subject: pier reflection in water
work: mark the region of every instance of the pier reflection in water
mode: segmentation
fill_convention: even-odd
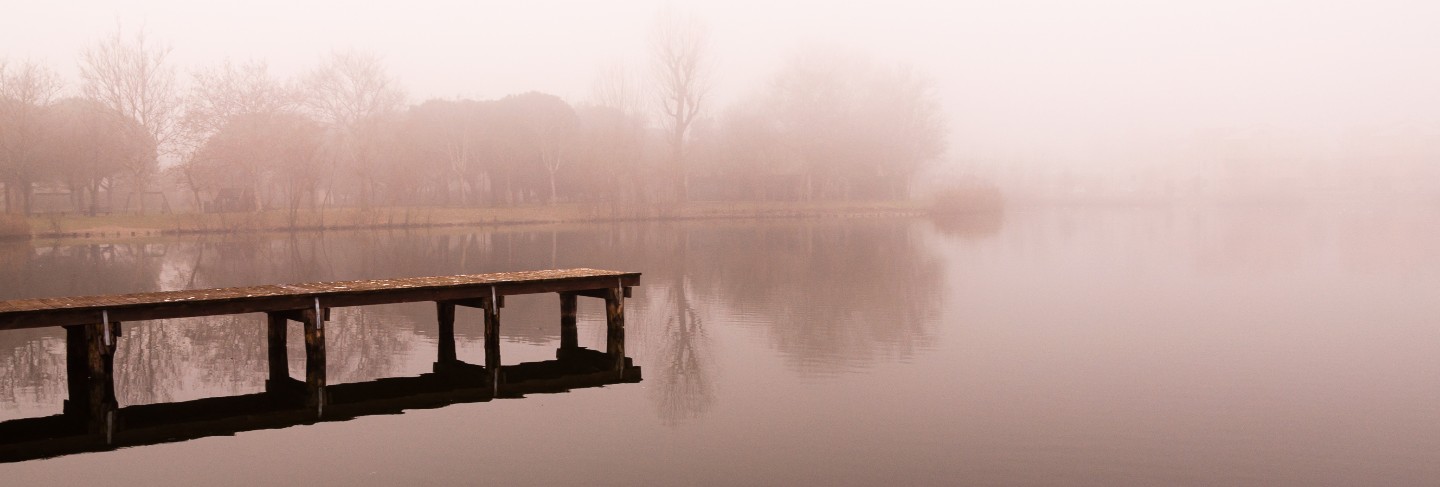
[[[424,410],[43,460],[0,464],[0,482],[18,485],[466,485],[482,482],[509,485],[777,485],[1190,485],[1435,485],[1440,362],[1432,337],[1440,310],[1440,211],[1319,207],[1310,209],[1119,208],[1016,212],[1001,220],[853,219],[664,222],[577,226],[244,236],[230,239],[163,239],[99,245],[87,242],[0,243],[0,291],[6,298],[575,267],[642,271],[646,281],[626,304],[627,355],[646,372],[644,382]],[[125,407],[263,392],[267,365],[263,315],[127,325],[116,356],[118,402]],[[433,303],[337,309],[328,336],[330,386],[433,374],[439,344]],[[53,416],[64,399],[64,333],[28,329],[0,335],[0,419]],[[561,343],[557,300],[547,296],[506,302],[505,364],[551,360]],[[456,359],[483,365],[484,340],[477,310],[458,309]],[[603,310],[582,300],[577,311],[579,344],[601,351],[605,338]],[[302,373],[298,333],[289,337],[291,376]]]
[[[0,278],[3,298],[152,291],[265,284],[590,266],[642,270],[648,281],[627,304],[632,354],[649,366],[655,385],[646,392],[662,422],[676,426],[705,416],[720,400],[713,329],[721,326],[760,331],[788,368],[808,376],[828,376],[905,358],[934,345],[941,290],[936,256],[923,245],[926,222],[824,220],[570,226],[542,230],[379,232],[336,233],[310,236],[262,235],[199,241],[145,241],[108,244],[39,242],[0,248],[28,248]],[[129,323],[115,353],[118,403],[145,404],[263,391],[267,359],[262,315]],[[328,334],[328,371],[332,384],[430,372],[434,347],[440,346],[433,304],[333,309],[335,333]],[[0,381],[15,381],[5,392],[27,393],[8,402],[0,418],[44,415],[66,395],[62,382],[51,378],[63,370],[63,335],[37,329],[0,333],[0,347],[14,352],[0,358]],[[552,323],[561,319],[551,298],[516,297],[505,305],[515,320],[501,331],[504,340],[529,345],[551,344],[562,339]],[[469,309],[457,311],[468,324],[454,330],[461,355],[484,344],[479,315]],[[292,329],[288,338],[292,376],[303,377],[303,336]],[[604,344],[604,326],[581,327],[581,335]],[[581,317],[603,324],[603,309],[582,305]]]
[[[275,479],[270,470],[249,470],[226,458],[237,447],[250,457],[300,449],[365,469],[368,463],[453,457],[454,445],[485,437],[508,446],[482,470],[497,479],[562,480],[596,467],[552,471],[510,456],[541,452],[590,450],[618,439],[728,437],[755,427],[733,425],[735,411],[749,411],[755,396],[746,376],[766,381],[793,376],[808,380],[865,377],[872,371],[915,359],[937,345],[943,288],[931,224],[924,220],[804,220],[800,221],[736,221],[570,226],[536,229],[472,229],[245,236],[229,239],[159,240],[104,244],[38,241],[25,245],[24,260],[1,263],[14,272],[0,275],[0,288],[11,298],[46,295],[106,293],[570,267],[598,267],[642,271],[647,281],[627,303],[627,355],[646,369],[645,383],[520,401],[454,406],[404,415],[260,432],[96,455],[78,455],[0,467],[0,472],[53,472],[53,467],[122,456],[140,462],[193,462],[237,468],[236,479]],[[144,423],[137,418],[156,403],[206,401],[221,395],[263,399],[268,359],[263,314],[127,323],[115,356],[117,402],[122,408],[115,441]],[[331,401],[325,415],[339,414],[344,386],[398,376],[435,377],[437,349],[444,349],[433,303],[335,309],[327,333]],[[50,417],[64,398],[64,334],[27,330],[0,334],[0,347],[17,353],[0,360],[0,381],[14,380],[0,418]],[[516,297],[506,303],[507,323],[501,333],[507,364],[549,360],[567,340],[553,324],[562,319],[554,298]],[[485,343],[478,310],[456,309],[455,357],[482,367]],[[604,309],[582,299],[578,311],[578,344],[603,350],[606,340]],[[459,480],[474,469],[461,462],[427,472],[396,470],[393,481],[420,477]],[[293,325],[288,336],[290,376],[303,377],[303,339]],[[373,434],[405,446],[402,452],[366,444]],[[493,466],[506,461],[527,472],[499,472]],[[679,450],[657,457],[684,464]]]
[[[0,427],[1,437],[19,445],[12,449],[0,448],[0,460],[8,453],[23,459],[48,452],[114,446],[120,422],[140,424],[120,442],[141,444],[178,435],[173,431],[205,431],[198,424],[217,422],[216,414],[264,415],[259,424],[295,422],[295,417],[325,418],[331,392],[327,387],[325,326],[331,308],[414,302],[435,302],[440,340],[433,374],[416,380],[389,379],[380,387],[353,383],[340,388],[349,401],[340,403],[345,410],[366,412],[378,392],[384,399],[397,399],[396,393],[428,395],[478,387],[492,397],[573,383],[598,385],[639,379],[638,371],[624,353],[624,300],[639,281],[639,274],[589,269],[569,269],[401,279],[359,280],[38,299],[0,301],[0,330],[64,328],[68,395],[62,416],[52,421],[16,421]],[[267,367],[266,394],[247,397],[202,400],[196,405],[164,404],[119,409],[114,392],[114,357],[124,322],[240,314],[260,311],[266,315]],[[506,296],[557,292],[561,303],[561,344],[555,360],[502,367],[500,353],[500,312]],[[457,306],[483,310],[485,356],[483,367],[459,361],[454,337]],[[603,299],[606,310],[606,352],[600,353],[579,347],[576,306],[581,296]],[[300,321],[305,332],[305,380],[296,382],[289,374],[287,324]],[[27,442],[33,438],[48,438],[56,434],[76,437]]]
[[[498,366],[471,365],[448,357],[435,362],[436,371],[416,377],[399,377],[327,386],[325,407],[319,410],[309,403],[310,394],[301,381],[286,385],[272,384],[267,392],[178,402],[127,406],[114,409],[99,429],[84,411],[71,411],[57,415],[0,422],[0,462],[10,462],[77,453],[178,441],[257,430],[353,419],[361,416],[402,413],[406,410],[442,407],[454,404],[490,401],[496,398],[516,398],[526,394],[563,392],[567,390],[641,381],[641,370],[626,356],[618,371],[610,354],[568,344],[556,350],[557,359]],[[487,344],[487,357],[499,357],[498,342]]]

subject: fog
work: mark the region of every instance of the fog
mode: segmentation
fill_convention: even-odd
[[[437,98],[488,100],[533,91],[556,95],[575,106],[593,98],[597,77],[620,68],[647,84],[656,17],[667,11],[692,15],[707,27],[711,57],[710,92],[698,120],[717,120],[766,85],[797,52],[843,52],[883,66],[906,65],[928,80],[943,111],[944,148],[919,174],[975,175],[999,185],[1013,198],[1106,196],[1169,197],[1216,193],[1247,198],[1265,194],[1400,194],[1433,199],[1440,188],[1440,30],[1440,4],[1420,1],[1002,2],[411,2],[356,5],[352,2],[248,2],[221,5],[157,2],[11,2],[0,22],[0,58],[43,63],[59,73],[65,95],[79,95],[78,53],[119,29],[170,46],[180,85],[191,84],[190,72],[225,61],[263,61],[278,80],[304,76],[336,51],[372,53],[403,86],[409,104]]]
[[[283,371],[304,372],[309,405],[324,406],[329,386],[485,372],[493,396],[514,364],[574,356],[573,344],[604,344],[608,364],[644,367],[643,382],[461,405],[428,390],[375,400],[410,410],[401,415],[254,431],[256,416],[206,416],[203,422],[244,434],[0,466],[0,477],[18,485],[401,484],[493,484],[756,485],[1440,485],[1440,355],[1435,352],[1440,264],[1440,1],[723,1],[126,1],[0,0],[0,237],[0,325],[38,326],[37,308],[99,311],[94,325],[0,330],[0,451],[38,452],[7,432],[61,420],[96,433],[129,435],[173,401],[186,411],[242,399],[288,399]],[[622,270],[627,277],[451,279],[452,288],[425,296],[412,277],[578,268]],[[241,315],[126,321],[119,336],[102,322],[205,310],[206,302]],[[358,305],[389,278],[410,304]],[[311,316],[303,337],[272,324]],[[261,284],[272,307],[247,304]],[[342,409],[323,406],[304,418],[332,418]]]

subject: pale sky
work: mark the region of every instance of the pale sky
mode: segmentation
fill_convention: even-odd
[[[492,98],[535,89],[583,102],[598,67],[621,61],[643,72],[650,26],[663,4],[694,13],[709,23],[718,70],[715,95],[722,104],[755,87],[790,53],[809,45],[846,46],[880,59],[907,62],[932,76],[949,112],[953,152],[962,157],[1085,157],[1099,159],[1158,152],[1197,131],[1258,128],[1320,139],[1357,130],[1403,126],[1440,133],[1440,2],[1385,0],[1320,1],[1224,0],[1182,2],[1099,0],[936,2],[870,1],[725,1],[721,2],[601,1],[470,2],[244,1],[239,2],[6,0],[0,22],[0,57],[43,60],[76,84],[76,52],[122,25],[170,44],[181,72],[228,58],[267,60],[275,73],[286,77],[313,67],[331,49],[357,48],[377,52],[408,89],[412,103],[434,97]]]

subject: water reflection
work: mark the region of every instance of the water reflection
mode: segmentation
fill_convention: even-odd
[[[743,319],[745,325],[762,327],[787,364],[806,375],[827,375],[863,368],[882,360],[903,360],[934,343],[941,288],[941,267],[936,257],[922,245],[921,231],[907,221],[845,222],[816,221],[797,224],[694,229],[695,254],[705,256],[691,261],[689,274],[698,294],[711,297],[707,305],[717,308],[700,314]]]
[[[6,271],[0,274],[0,291],[6,299],[36,297],[103,294],[125,292],[144,292],[157,290],[159,286],[158,278],[161,264],[166,258],[170,246],[165,244],[145,243],[94,244],[82,245],[33,245],[28,243],[0,242],[0,254],[4,254]]]
[[[1000,231],[1004,223],[1004,213],[1000,211],[989,211],[984,212],[949,214],[932,214],[928,221],[944,236],[968,240],[981,239],[993,236]]]
[[[617,374],[607,353],[585,349],[573,349],[557,354],[558,359],[501,366],[499,387],[491,387],[491,375],[484,367],[453,363],[443,372],[410,377],[388,378],[330,386],[327,390],[328,403],[322,415],[306,406],[301,393],[272,392],[123,407],[115,411],[113,428],[96,434],[82,414],[65,414],[0,422],[0,462],[13,462],[69,454],[178,441],[262,429],[280,428],[329,421],[342,421],[370,415],[402,413],[406,410],[443,407],[454,404],[489,401],[498,397],[522,397],[526,394],[564,392],[573,389],[640,381],[640,368],[629,364]]]
[[[665,423],[673,425],[702,415],[710,410],[716,399],[711,377],[714,372],[710,363],[709,338],[703,320],[694,309],[688,277],[682,276],[678,281],[671,283],[657,294],[664,296],[662,309],[670,311],[662,314],[664,323],[658,330],[660,338],[659,359],[655,365],[659,372],[655,401],[659,415]]]
[[[46,330],[11,330],[0,334],[9,335],[4,352],[0,357],[0,405],[34,404],[48,402],[65,397],[66,393],[64,377],[65,365],[63,341],[48,340]]]
[[[135,484],[166,471],[170,483],[201,483],[199,476],[178,477],[171,465],[207,465],[249,483],[460,484],[480,477],[503,483],[576,484],[598,475],[622,484],[695,484],[696,473],[727,471],[738,484],[930,484],[958,478],[975,484],[1221,485],[1431,485],[1440,475],[1437,452],[1440,357],[1433,344],[1440,286],[1440,211],[1346,208],[1292,209],[1130,208],[1039,210],[1020,208],[1005,218],[997,234],[955,232],[929,219],[696,222],[557,227],[540,231],[328,234],[291,243],[283,236],[263,237],[253,259],[290,259],[292,249],[319,279],[359,278],[365,272],[445,273],[548,267],[594,266],[646,272],[646,282],[627,303],[630,356],[647,369],[646,385],[489,406],[478,417],[462,407],[372,422],[251,435],[221,442],[9,466],[3,474],[14,483],[86,483],[93,470]],[[64,396],[56,360],[64,342],[44,333],[0,332],[0,358],[14,350],[24,359],[0,360],[0,377],[21,385],[2,401],[46,400],[47,415]],[[435,359],[433,308],[370,309],[379,325],[364,333],[389,333],[403,345],[364,366],[418,375]],[[547,326],[506,321],[507,356],[515,360],[555,342],[554,300],[515,301],[506,317],[533,317]],[[197,243],[168,243],[158,279],[195,269]],[[582,300],[578,337],[586,347],[604,341],[603,314]],[[461,359],[474,360],[479,322],[473,314],[457,323]],[[260,320],[255,317],[255,355],[203,359],[257,365],[241,374],[260,390]],[[225,281],[215,247],[208,247],[195,279]],[[325,446],[304,461],[317,469],[255,469],[252,465],[285,465],[314,445]],[[174,382],[180,388],[207,387],[232,373],[214,365],[214,375]],[[502,446],[475,462],[477,440]],[[586,452],[561,466],[551,461],[557,453]],[[43,260],[39,249],[8,254]],[[251,266],[290,272],[266,261]],[[8,270],[32,263],[0,262]]]
[[[558,267],[614,268],[644,272],[647,280],[629,304],[630,355],[655,367],[654,410],[669,425],[706,415],[722,397],[712,340],[714,327],[757,329],[790,368],[810,377],[860,370],[880,361],[904,360],[934,343],[941,269],[924,243],[925,228],[905,219],[699,222],[552,226],[533,229],[454,229],[261,235],[121,244],[51,243],[0,246],[7,256],[0,299],[253,285],[258,284],[495,272]],[[244,315],[128,324],[115,359],[122,406],[263,391],[265,357],[263,316]],[[433,306],[398,305],[335,310],[328,368],[333,384],[428,371],[436,338]],[[63,374],[63,335],[58,331],[0,332],[0,351],[9,352],[0,372],[23,396],[0,403],[0,418],[33,414],[63,399],[64,391],[53,378]],[[519,318],[501,329],[505,341],[539,345],[558,343],[557,310],[551,301],[518,299],[507,304],[507,315]],[[455,329],[462,360],[483,344],[478,317],[462,315]],[[591,344],[604,342],[603,311],[583,304],[578,318]],[[293,330],[289,340],[292,368],[300,361],[300,340]]]

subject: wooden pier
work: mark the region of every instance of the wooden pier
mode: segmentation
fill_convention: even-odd
[[[624,349],[624,300],[639,283],[641,274],[593,269],[566,269],[469,275],[271,285],[115,295],[0,301],[0,330],[60,326],[66,330],[68,399],[63,410],[68,417],[83,417],[90,433],[111,437],[115,430],[117,406],[114,393],[113,356],[122,334],[122,322],[265,312],[269,373],[265,388],[270,395],[298,395],[304,398],[305,407],[317,417],[324,416],[327,403],[325,324],[331,308],[414,302],[436,302],[439,339],[435,372],[484,377],[483,385],[492,396],[502,394],[505,383],[499,349],[500,313],[506,295],[558,293],[561,307],[561,345],[556,357],[562,360],[598,353],[579,348],[576,327],[577,297],[601,298],[606,304],[608,367],[617,380],[625,378],[628,365]],[[456,359],[454,327],[456,305],[483,309],[485,356],[484,366],[466,364]],[[304,328],[306,372],[303,383],[290,378],[286,349],[286,327],[292,320]]]
[[[560,359],[501,366],[503,380],[497,392],[492,388],[486,371],[480,367],[463,367],[412,377],[396,377],[329,386],[329,404],[323,417],[303,405],[303,396],[272,392],[208,398],[180,402],[124,406],[115,411],[114,431],[100,436],[88,431],[85,417],[65,414],[0,422],[0,463],[18,462],[50,457],[235,434],[241,432],[347,420],[365,416],[402,413],[407,410],[437,408],[456,404],[486,402],[496,398],[509,398],[538,393],[558,393],[570,390],[641,381],[641,369],[628,363],[618,376],[610,370],[611,358],[603,352],[578,347],[567,349]]]

